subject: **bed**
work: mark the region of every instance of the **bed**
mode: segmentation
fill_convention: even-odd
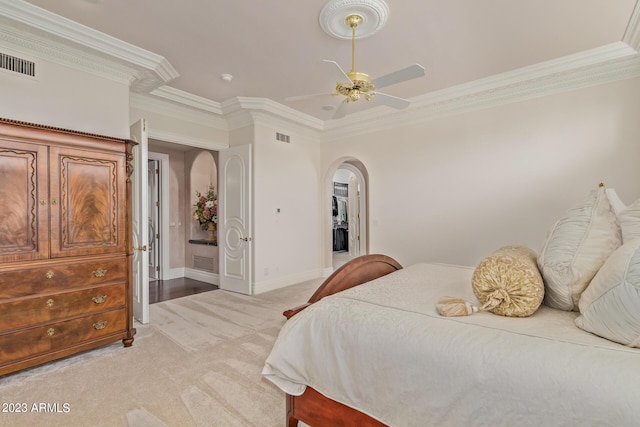
[[[334,272],[304,305],[284,312],[287,319],[263,368],[263,375],[286,393],[287,425],[293,427],[300,421],[311,426],[349,426],[568,425],[637,425],[640,419],[640,350],[612,342],[577,328],[574,321],[578,313],[541,306],[534,315],[524,318],[509,318],[485,312],[466,317],[441,317],[435,307],[440,297],[451,294],[474,299],[470,284],[473,268],[438,264],[416,264],[404,268],[393,259],[383,255],[367,255],[353,260]]]

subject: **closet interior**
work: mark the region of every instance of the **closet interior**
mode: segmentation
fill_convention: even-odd
[[[333,217],[333,252],[343,252],[349,250],[348,243],[349,238],[348,231],[348,184],[344,183],[334,182],[333,185],[332,211]]]

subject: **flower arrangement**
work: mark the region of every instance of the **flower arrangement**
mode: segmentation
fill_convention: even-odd
[[[193,218],[199,221],[201,227],[204,231],[210,229],[210,224],[217,224],[217,208],[218,206],[217,197],[214,190],[211,187],[205,195],[196,190],[197,202],[194,206],[195,209]]]

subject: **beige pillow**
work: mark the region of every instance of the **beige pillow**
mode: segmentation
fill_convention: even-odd
[[[595,276],[580,298],[579,305],[581,315],[575,320],[578,327],[607,339],[629,346],[640,348],[640,239],[635,239],[623,245],[612,254]]]
[[[495,314],[514,317],[524,317],[533,314],[541,304],[544,296],[544,284],[536,263],[536,255],[534,251],[524,246],[507,246],[499,249],[481,261],[474,271],[472,278],[472,285],[474,293],[478,299],[487,309]]]
[[[613,251],[622,244],[620,228],[603,186],[591,192],[588,198],[571,209],[567,211],[566,215],[556,222],[549,232],[545,243],[538,257],[538,265],[545,283],[545,304],[555,308],[570,311],[577,311],[580,296],[593,277]]]

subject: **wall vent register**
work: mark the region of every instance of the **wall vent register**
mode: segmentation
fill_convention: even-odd
[[[35,77],[35,63],[24,59],[3,53],[0,53],[0,68],[3,69],[21,74],[33,77]]]
[[[276,133],[276,138],[279,142],[280,141],[287,143],[290,143],[290,136],[285,134],[280,133]]]

